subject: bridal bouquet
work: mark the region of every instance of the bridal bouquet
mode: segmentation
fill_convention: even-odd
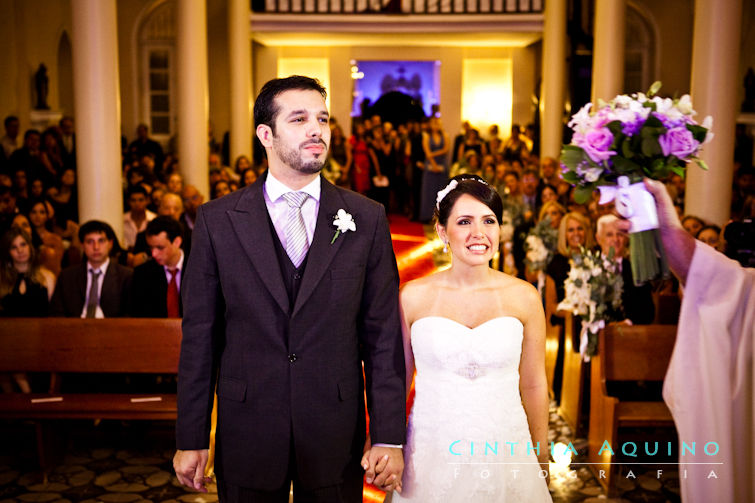
[[[615,199],[617,212],[631,221],[630,240],[631,259],[634,281],[638,284],[668,273],[665,256],[657,231],[658,224],[653,199],[641,183],[644,177],[661,180],[674,173],[684,177],[687,164],[693,160],[703,169],[708,169],[703,160],[698,157],[702,145],[711,140],[713,135],[710,131],[713,119],[707,116],[701,125],[693,119],[695,115],[689,95],[674,99],[655,96],[662,84],[655,82],[647,94],[618,95],[608,103],[599,101],[596,108],[590,102],[573,116],[568,125],[574,132],[571,144],[564,145],[561,155],[563,179],[576,186],[575,199],[578,203],[586,202],[597,187],[601,192],[601,205]]]
[[[613,318],[611,313],[618,312],[621,305],[621,297],[623,289],[623,280],[614,260],[612,248],[608,256],[604,256],[598,251],[588,251],[583,248],[580,254],[575,254],[570,261],[571,268],[565,283],[565,299],[558,305],[558,309],[570,310],[574,315],[579,316],[582,322],[582,328],[580,336],[580,353],[585,361],[589,361],[591,356],[595,355],[597,351],[597,333],[610,321],[618,321]]]

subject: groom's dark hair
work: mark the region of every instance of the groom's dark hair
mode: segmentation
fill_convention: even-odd
[[[439,224],[445,227],[453,207],[456,202],[462,195],[467,194],[473,197],[490,208],[500,225],[503,211],[503,206],[501,198],[497,191],[479,176],[470,174],[463,174],[456,176],[449,180],[449,184],[455,181],[457,186],[447,192],[437,205],[435,211],[435,217]]]
[[[313,90],[319,92],[325,100],[327,94],[326,90],[317,79],[309,77],[297,75],[293,75],[285,78],[274,79],[267,82],[261,90],[254,104],[254,117],[255,127],[264,124],[269,126],[275,135],[275,120],[279,110],[275,100],[278,95],[289,90]]]

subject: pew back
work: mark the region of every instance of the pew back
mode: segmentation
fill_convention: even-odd
[[[181,319],[120,318],[98,319],[54,318],[5,318],[0,325],[0,372],[146,373],[177,373],[181,339]]]

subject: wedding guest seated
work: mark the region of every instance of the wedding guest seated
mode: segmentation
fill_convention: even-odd
[[[182,309],[180,294],[181,277],[185,262],[185,254],[181,248],[183,230],[179,222],[168,216],[160,216],[148,223],[145,233],[147,242],[150,248],[151,259],[138,267],[134,271],[133,284],[133,303],[132,316],[136,317],[173,318],[181,317]]]
[[[183,190],[182,195],[184,210],[179,220],[189,231],[193,231],[197,209],[204,201],[203,196],[194,185],[186,185]]]
[[[63,256],[65,251],[63,241],[61,236],[53,232],[53,209],[50,203],[42,199],[38,199],[30,204],[29,220],[34,230],[40,238],[42,242],[39,251],[41,263],[56,275],[60,274]]]
[[[132,269],[123,266],[111,259],[110,254],[114,246],[115,234],[110,224],[92,219],[80,226],[79,235],[86,259],[81,264],[64,269],[60,274],[51,303],[51,316],[91,318],[120,317],[128,316],[130,310]]]
[[[563,318],[566,314],[563,310],[559,310],[557,306],[565,298],[565,281],[568,276],[571,267],[569,261],[572,255],[580,253],[581,247],[591,250],[594,246],[593,234],[590,222],[584,214],[577,212],[569,212],[561,220],[559,227],[557,252],[546,270],[546,316],[550,319],[552,324],[563,324]]]
[[[697,234],[706,224],[701,218],[691,215],[687,215],[682,218],[681,222],[683,227],[691,236],[695,237]]]
[[[721,233],[721,228],[716,225],[705,225],[698,231],[695,237],[699,240],[707,244],[715,249],[719,250],[721,241],[720,239]]]
[[[148,222],[155,218],[157,215],[147,209],[149,199],[149,195],[144,187],[140,185],[136,185],[129,188],[127,192],[127,202],[129,206],[129,211],[124,214],[124,246],[130,250],[135,246],[137,234],[145,230]]]
[[[183,179],[180,173],[174,172],[169,175],[167,179],[166,186],[166,191],[176,194],[181,194],[183,190]]]
[[[55,287],[55,278],[52,272],[39,265],[30,235],[19,227],[13,227],[0,239],[0,317],[40,317],[48,315],[50,297]],[[26,373],[15,373],[11,375],[0,375],[0,386],[4,392],[13,392],[13,381],[21,392],[29,394],[32,390],[29,377]]]
[[[601,251],[605,256],[609,256],[609,250],[613,248],[614,260],[617,264],[623,280],[622,302],[621,313],[615,313],[613,317],[620,320],[627,319],[633,324],[649,324],[653,322],[655,315],[655,308],[652,297],[652,287],[649,282],[639,286],[635,286],[632,276],[631,262],[627,259],[628,237],[615,226],[619,219],[614,215],[602,215],[597,222],[596,239]]]
[[[33,317],[48,316],[49,302],[55,287],[55,277],[53,273],[39,264],[30,234],[20,227],[14,226],[4,234],[0,243],[0,316],[21,317]]]

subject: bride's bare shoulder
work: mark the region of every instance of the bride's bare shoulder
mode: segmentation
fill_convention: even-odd
[[[401,302],[404,307],[410,306],[416,303],[428,300],[431,295],[436,292],[441,280],[442,273],[437,273],[407,282],[400,288],[400,296]]]
[[[511,275],[496,270],[495,281],[501,291],[506,290],[507,292],[507,296],[524,297],[539,296],[535,287],[531,283]]]

